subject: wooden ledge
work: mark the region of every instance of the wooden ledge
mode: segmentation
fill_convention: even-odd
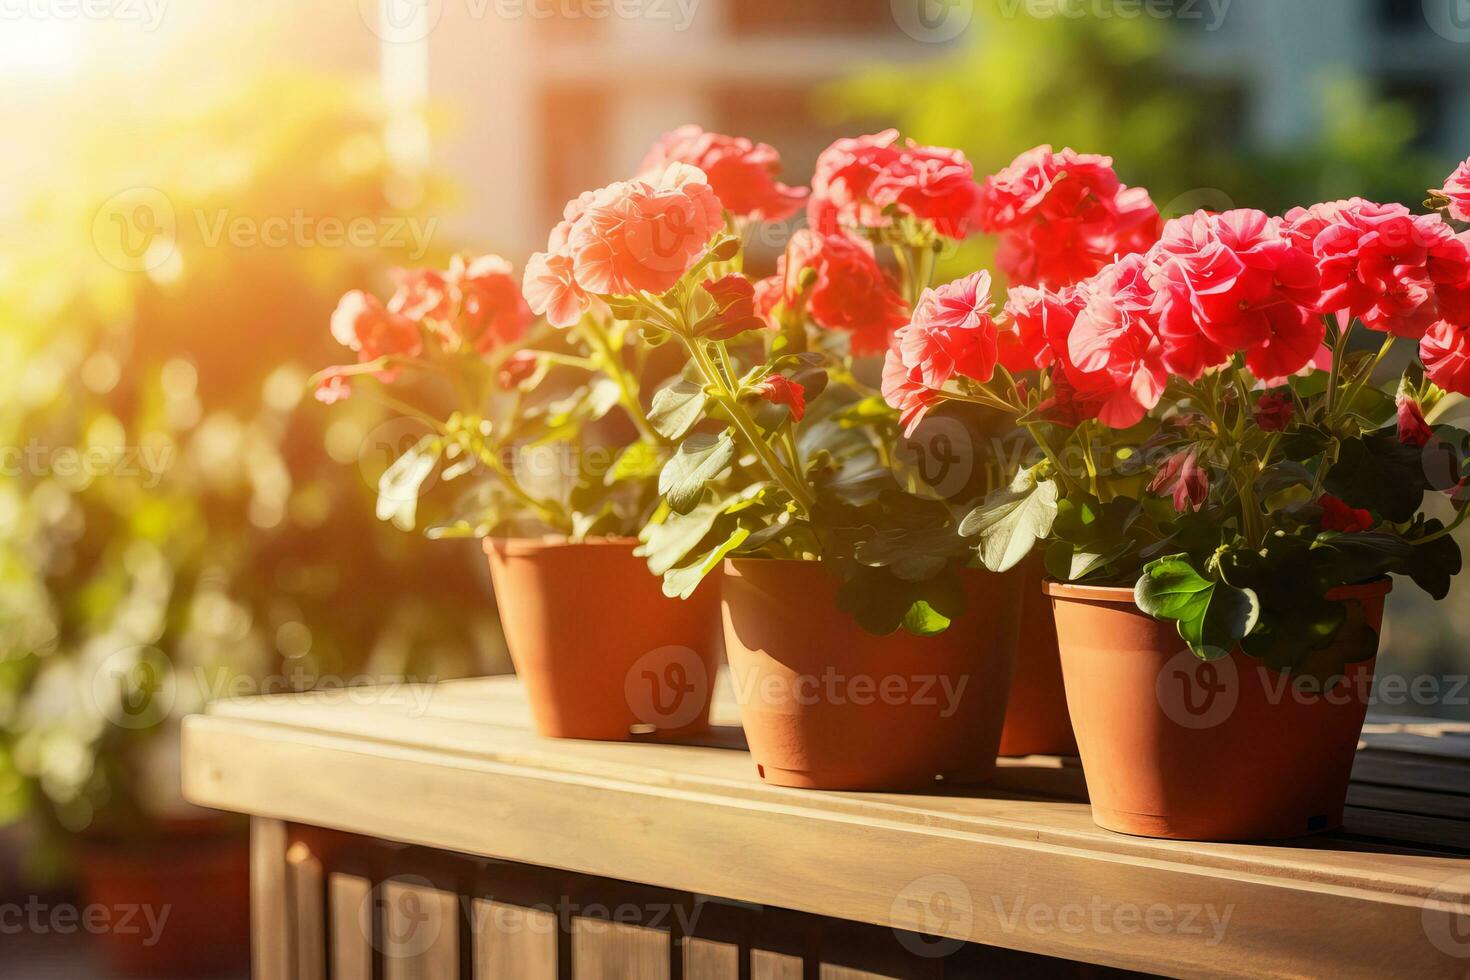
[[[1090,821],[1076,760],[1035,758],[1009,763],[995,785],[925,794],[813,793],[759,782],[736,727],[719,728],[703,745],[554,741],[534,735],[516,680],[498,678],[442,684],[223,701],[185,722],[183,775],[186,796],[198,804],[434,848],[573,871],[1129,969],[1183,976],[1470,976],[1470,764],[1462,750],[1465,729],[1407,722],[1371,726],[1359,755],[1347,830],[1288,844],[1202,844],[1129,838],[1100,830]],[[730,726],[735,708],[724,699],[715,720]]]

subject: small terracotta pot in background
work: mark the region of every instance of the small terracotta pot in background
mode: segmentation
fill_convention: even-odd
[[[97,936],[105,963],[118,976],[148,978],[193,978],[234,974],[249,962],[249,844],[244,833],[209,833],[199,832],[140,842],[81,839],[74,845],[76,863],[84,907],[106,909],[114,918]]]
[[[712,694],[720,657],[719,584],[715,573],[688,600],[668,599],[629,539],[595,539],[579,542],[551,539],[487,539],[485,543],[503,629],[516,672],[524,685],[535,727],[544,737],[625,740],[648,735],[677,736],[707,731]]]
[[[1226,841],[1286,838],[1340,827],[1353,762],[1371,691],[1373,659],[1348,664],[1336,687],[1303,693],[1287,678],[1238,650],[1215,662],[1199,662],[1179,637],[1175,623],[1157,620],[1137,609],[1131,590],[1049,583],[1045,587],[1054,604],[1067,698],[1096,823],[1106,829],[1147,837]],[[1377,637],[1390,580],[1334,590],[1328,597],[1354,604],[1349,623],[1359,618]],[[1334,643],[1358,642],[1342,633]]]
[[[820,789],[895,790],[932,787],[937,777],[952,782],[978,781],[993,774],[1019,622],[1020,575],[965,572],[966,610],[943,634],[923,638],[901,631],[885,636],[870,635],[836,604],[838,580],[818,562],[766,559],[728,560],[722,588],[726,648],[749,748],[763,780],[778,785]]]
[[[1077,755],[1077,747],[1067,706],[1051,600],[1042,589],[1044,573],[1041,558],[1039,554],[1024,562],[1018,571],[1022,578],[1021,616],[1018,646],[999,752],[1001,756],[1014,757],[1032,755]]]

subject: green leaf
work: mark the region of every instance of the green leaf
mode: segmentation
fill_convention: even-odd
[[[1416,584],[1436,600],[1445,598],[1449,592],[1452,578],[1460,573],[1462,566],[1462,556],[1460,546],[1452,535],[1446,535],[1424,544],[1414,544],[1411,554],[1404,562],[1402,571],[1410,576]],[[1425,535],[1441,531],[1444,525],[1438,519],[1430,519],[1425,526]]]
[[[937,635],[948,629],[952,622],[950,618],[930,605],[927,600],[920,599],[911,605],[902,622],[902,627],[905,631],[918,636],[930,636]]]
[[[837,605],[852,616],[865,631],[877,635],[888,635],[902,628],[921,636],[942,632],[965,608],[964,594],[957,575],[949,574],[923,582],[909,582],[898,578],[886,569],[855,566],[838,590]]]
[[[1423,496],[1429,485],[1423,454],[1418,448],[1401,443],[1392,432],[1380,432],[1341,443],[1336,464],[1332,466],[1325,481],[1326,489],[1353,507],[1369,509],[1387,521],[1400,523],[1412,520],[1423,502]]]
[[[1044,539],[1050,532],[1058,512],[1058,487],[1052,480],[1036,481],[1033,474],[1023,473],[1011,488],[991,493],[982,505],[969,513],[961,523],[959,530],[963,536],[979,538],[978,551],[980,559],[986,568],[995,572],[1006,572],[1024,559],[1038,539]]]
[[[609,486],[621,482],[648,479],[660,472],[663,464],[663,455],[659,448],[644,442],[638,442],[630,445],[621,452],[604,478],[604,483]]]
[[[1179,634],[1200,659],[1211,660],[1227,656],[1256,626],[1260,612],[1260,603],[1254,591],[1207,579],[1198,573],[1185,555],[1174,555],[1149,563],[1135,586],[1135,602],[1142,611],[1159,619],[1176,621]]]
[[[425,435],[416,445],[405,452],[384,471],[379,480],[376,513],[378,520],[391,521],[394,526],[404,530],[412,530],[415,525],[418,500],[422,484],[432,472],[443,451],[443,441],[439,436]]]
[[[742,526],[736,526],[729,537],[701,555],[693,563],[671,569],[664,574],[662,588],[665,595],[671,598],[687,599],[711,571],[720,565],[728,554],[741,546],[751,534],[750,530]]]
[[[671,441],[681,440],[702,417],[707,397],[701,385],[682,379],[659,390],[653,397],[648,419],[655,431]]]
[[[707,483],[715,478],[734,461],[737,451],[728,429],[717,436],[703,433],[692,435],[683,442],[661,472],[658,489],[675,513],[686,514],[697,506]]]

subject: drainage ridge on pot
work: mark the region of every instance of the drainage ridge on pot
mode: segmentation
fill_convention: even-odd
[[[1218,841],[1281,839],[1340,827],[1351,770],[1368,704],[1385,599],[1393,584],[1388,579],[1332,590],[1327,597],[1349,604],[1348,624],[1324,653],[1342,657],[1347,643],[1372,643],[1373,656],[1350,663],[1331,684],[1300,684],[1238,650],[1216,661],[1199,661],[1179,637],[1174,623],[1157,620],[1136,608],[1131,589],[1045,583],[1054,605],[1067,698],[1096,823],[1106,829],[1139,836]]]
[[[932,788],[936,781],[973,783],[993,774],[1016,643],[1022,578],[1018,573],[965,572],[966,609],[944,633],[924,638],[900,631],[883,637],[868,633],[836,605],[838,582],[820,562],[753,558],[727,560],[721,589],[726,648],[749,748],[763,780],[778,785],[820,789],[889,790]]]
[[[636,539],[598,538],[576,542],[550,537],[535,539],[486,539],[485,544],[502,624],[513,663],[524,686],[535,727],[545,737],[628,740],[650,736],[677,737],[706,731],[721,650],[718,577],[706,582],[687,600],[667,597],[635,552]]]

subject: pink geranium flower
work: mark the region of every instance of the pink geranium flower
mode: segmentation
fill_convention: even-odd
[[[738,217],[764,221],[779,221],[789,217],[800,208],[809,193],[805,188],[792,188],[775,180],[780,168],[780,154],[771,146],[746,139],[708,132],[697,125],[688,124],[663,135],[644,159],[639,173],[652,177],[662,173],[671,162],[689,164],[702,170],[723,207]]]
[[[544,314],[551,325],[564,328],[574,326],[591,307],[591,298],[576,280],[573,256],[560,252],[540,252],[532,255],[524,270],[522,291],[533,313]]]
[[[652,183],[640,180],[615,183],[597,193],[573,223],[567,237],[567,251],[572,257],[576,281],[585,291],[598,295],[633,295],[643,291],[660,294],[671,288],[700,256],[713,236],[724,227],[721,205],[700,169],[677,163],[671,165]]]
[[[1440,317],[1440,295],[1463,287],[1470,252],[1438,215],[1416,215],[1399,204],[1382,205],[1356,198],[1290,210],[1285,219],[1285,230],[1299,247],[1313,255],[1320,271],[1322,294],[1317,308],[1324,313],[1340,313],[1360,319],[1368,328],[1417,339]]]
[[[339,367],[331,367],[322,372],[316,387],[313,393],[316,400],[329,405],[344,400],[350,396],[352,391],[349,374]]]
[[[981,228],[1002,236],[996,261],[1015,284],[1057,287],[1074,284],[1098,272],[1116,257],[1147,249],[1158,236],[1158,213],[1146,191],[1121,185],[1109,157],[1078,153],[1068,148],[1056,153],[1047,144],[1021,154],[1012,164],[986,179],[976,213]]]
[[[1192,381],[1209,369],[1225,363],[1233,353],[1244,351],[1249,368],[1260,379],[1290,375],[1307,365],[1320,347],[1326,329],[1315,309],[1320,297],[1320,278],[1314,259],[1287,237],[1278,220],[1256,210],[1242,209],[1213,215],[1203,211],[1167,222],[1159,241],[1147,254],[1168,367]]]
[[[1154,296],[1147,280],[1144,257],[1136,253],[1124,257],[1078,287],[1086,300],[1067,338],[1068,355],[1074,370],[1068,378],[1083,396],[1100,400],[1097,418],[1112,428],[1127,428],[1137,423],[1160,401],[1169,376],[1164,357],[1164,348],[1152,309]]]
[[[982,383],[991,379],[997,362],[997,327],[991,315],[991,281],[989,272],[983,270],[936,288],[926,289],[917,303],[910,323],[896,333],[894,347],[919,381],[931,388],[942,388],[956,373]]]
[[[498,345],[519,339],[529,325],[531,316],[509,262],[495,254],[472,258],[455,254],[446,272],[432,269],[394,270],[397,289],[387,306],[389,310],[425,323],[450,350],[468,344],[484,355]]]
[[[881,209],[892,206],[923,221],[930,222],[939,234],[952,239],[963,239],[970,233],[980,200],[981,188],[975,179],[973,167],[961,151],[940,147],[922,146],[910,140],[895,158],[871,182],[869,193],[874,205]]]
[[[1447,201],[1447,212],[1451,218],[1464,222],[1470,222],[1470,158],[1459,165],[1453,173],[1449,176],[1440,192]]]

